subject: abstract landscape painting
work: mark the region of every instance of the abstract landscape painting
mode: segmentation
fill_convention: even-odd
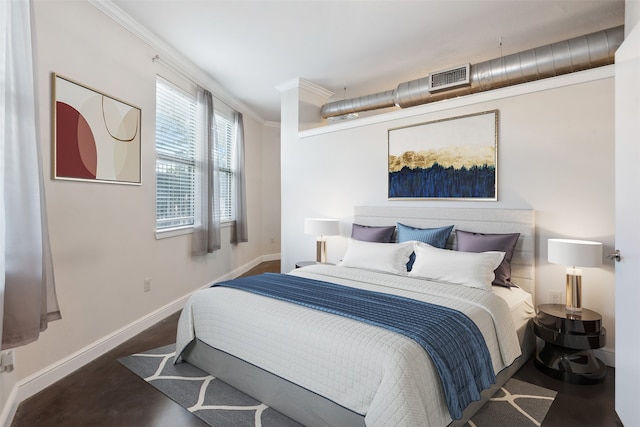
[[[388,130],[388,195],[389,199],[418,199],[497,200],[497,132],[498,110],[485,112]]]

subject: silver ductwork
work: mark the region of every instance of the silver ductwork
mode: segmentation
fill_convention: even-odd
[[[607,65],[614,63],[614,53],[624,40],[624,27],[620,26],[502,57],[472,65],[470,69],[470,85],[460,88],[431,92],[428,77],[402,83],[396,89],[365,96],[328,103],[321,107],[321,117],[326,118],[396,106],[404,108],[522,83]]]

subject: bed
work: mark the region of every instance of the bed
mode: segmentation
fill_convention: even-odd
[[[462,426],[488,399],[533,354],[534,342],[528,320],[533,316],[534,252],[534,213],[530,210],[355,207],[354,224],[379,227],[400,223],[423,229],[453,225],[454,229],[446,236],[443,250],[424,244],[369,244],[350,240],[343,262],[338,265],[315,265],[293,270],[287,274],[265,277],[271,281],[294,281],[301,288],[324,284],[342,295],[368,291],[410,303],[440,306],[441,310],[463,314],[474,323],[488,351],[487,361],[496,377],[475,397],[460,402],[459,413],[453,409],[449,387],[442,384],[441,356],[427,352],[419,339],[363,321],[273,297],[221,285],[195,292],[185,306],[180,319],[177,337],[177,361],[184,360],[207,371],[304,425],[313,426]],[[487,234],[519,233],[511,262],[511,279],[518,287],[493,286],[488,291],[481,286],[460,285],[445,275],[446,281],[422,277],[426,258],[444,269],[450,257],[456,257],[456,230]],[[367,252],[362,256],[362,249],[368,250],[402,252],[402,256],[415,253],[414,274],[360,267],[353,257],[375,259],[377,253]],[[496,259],[482,254],[468,255],[474,259]]]

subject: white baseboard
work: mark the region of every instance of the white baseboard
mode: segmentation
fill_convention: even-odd
[[[18,407],[21,402],[41,391],[90,362],[183,308],[191,293],[189,293],[110,334],[100,339],[78,351],[21,380],[13,387],[0,415],[0,426],[10,427]],[[259,257],[216,280],[217,281],[231,279],[245,273],[262,262],[280,259],[278,253]]]
[[[30,397],[104,354],[183,308],[190,294],[188,294],[133,322],[49,366],[19,381],[17,385],[18,389],[17,397],[20,402]]]
[[[14,386],[7,401],[4,406],[0,420],[0,425],[6,427],[10,426],[20,403],[51,385],[119,345],[181,309],[187,301],[190,294],[178,299],[108,335],[76,352],[21,380]]]
[[[263,255],[262,258],[262,262],[273,261],[280,260],[281,258],[281,254],[279,253],[275,254]]]
[[[253,268],[259,265],[263,262],[271,261],[280,260],[280,254],[272,254],[268,255],[263,255],[255,259],[216,279],[203,287],[205,288],[216,282],[227,280],[237,277],[247,272]]]
[[[18,406],[20,402],[16,399],[18,389],[18,385],[14,385],[10,392],[6,402],[0,415],[0,426],[6,427],[10,427],[16,412],[17,412]]]

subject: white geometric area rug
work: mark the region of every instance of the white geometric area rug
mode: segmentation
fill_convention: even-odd
[[[300,427],[300,424],[188,363],[173,364],[175,344],[118,359],[120,363],[144,380],[211,426],[256,427]],[[465,427],[493,427],[498,426],[521,427],[539,427],[555,397],[557,392],[511,378],[478,413],[467,423]]]
[[[175,352],[175,343],[160,348],[118,359],[120,363],[144,380],[211,426],[220,427],[300,427],[300,424],[212,376],[198,368],[188,363],[173,364]]]
[[[512,378],[511,377],[472,418],[464,427],[490,427],[499,426],[522,427],[540,427],[558,392]]]

